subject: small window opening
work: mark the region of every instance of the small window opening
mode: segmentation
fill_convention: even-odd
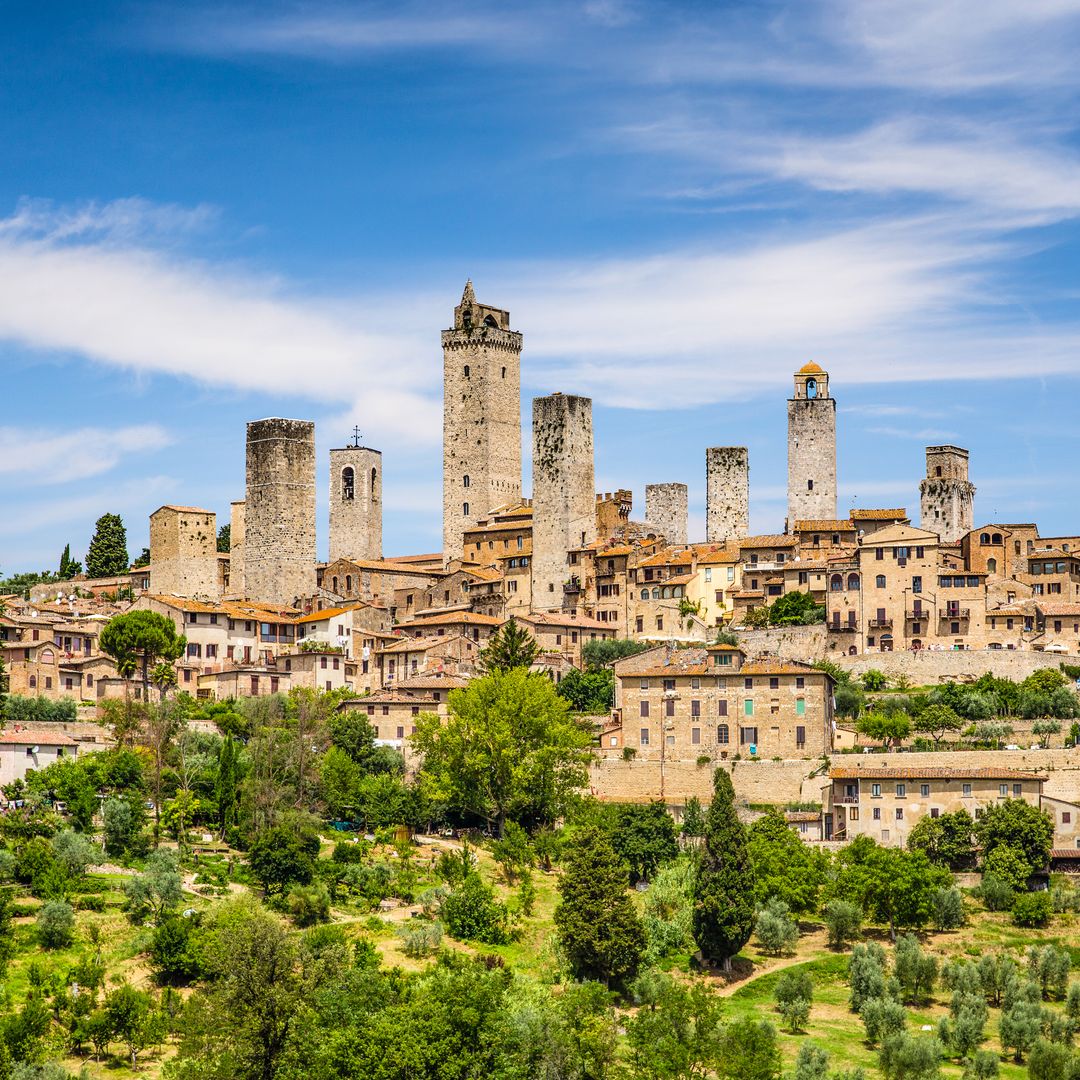
[[[353,467],[345,467],[342,473],[342,498],[346,501],[350,501],[354,499],[355,483],[355,475]]]

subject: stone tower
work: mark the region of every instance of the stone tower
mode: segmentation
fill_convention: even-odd
[[[744,447],[712,447],[706,449],[706,539],[708,543],[720,544],[749,535],[749,476],[748,449]]]
[[[788,402],[788,531],[794,529],[796,520],[823,519],[834,520],[837,513],[836,446],[836,402],[829,394],[829,378],[827,372],[815,363],[807,363],[795,375],[795,395]]]
[[[161,507],[150,516],[150,591],[155,594],[212,600],[219,599],[216,516],[214,512],[199,508],[167,505]]]
[[[948,445],[926,447],[926,478],[920,483],[920,523],[923,529],[937,533],[942,542],[954,543],[974,527],[973,502],[976,488],[969,480],[969,452],[965,449]]]
[[[520,377],[521,334],[510,329],[509,312],[478,303],[470,280],[455,311],[453,328],[442,332],[444,367],[443,559],[447,563],[462,556],[464,531],[493,509],[520,500],[522,471],[521,448]]]
[[[229,579],[228,596],[242,599],[246,597],[244,567],[245,502],[241,500],[232,502],[230,508],[230,524]]]
[[[532,607],[537,611],[562,610],[563,586],[570,576],[567,561],[567,552],[593,542],[596,538],[596,509],[591,399],[558,393],[533,400],[533,550],[531,566]]]
[[[655,527],[664,537],[669,545],[683,545],[687,544],[688,526],[688,486],[680,483],[648,484],[645,490],[645,519],[648,524]]]
[[[329,559],[347,558],[365,560],[378,560],[382,558],[382,464],[380,451],[356,445],[330,450]]]
[[[272,417],[247,424],[247,438],[244,561],[245,592],[248,599],[283,606],[290,605],[298,598],[311,596],[315,592],[316,529],[315,483],[316,465],[313,422]]]

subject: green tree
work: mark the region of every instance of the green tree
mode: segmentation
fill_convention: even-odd
[[[1006,845],[998,845],[983,858],[983,868],[984,878],[991,878],[1004,883],[1015,892],[1021,892],[1027,889],[1027,883],[1034,870],[1020,852]]]
[[[719,1060],[722,1039],[721,1002],[701,979],[688,986],[664,975],[660,981],[658,991],[651,996],[647,1006],[626,1022],[626,1033],[632,1077],[636,1080],[679,1080],[710,1075]]]
[[[86,559],[86,571],[89,578],[101,578],[119,576],[127,573],[129,568],[126,531],[121,516],[107,513],[97,520],[94,534],[88,549]]]
[[[947,813],[935,818],[926,815],[911,829],[907,844],[909,850],[923,850],[932,863],[956,870],[968,869],[973,865],[975,854],[974,844],[975,824],[969,813],[963,809],[951,813]]]
[[[806,625],[825,622],[825,607],[816,603],[811,592],[793,591],[782,595],[768,607],[769,624],[774,625]]]
[[[700,801],[697,796],[690,796],[687,800],[683,812],[681,834],[686,837],[696,839],[704,836],[705,824],[705,816]]]
[[[864,689],[870,692],[877,692],[884,691],[888,684],[888,679],[880,670],[874,669],[868,669],[862,677],[861,681]]]
[[[716,1072],[717,1080],[778,1080],[781,1068],[781,1057],[775,1029],[770,1023],[747,1017],[730,1023],[723,1031],[720,1045],[718,1066]]]
[[[159,661],[176,662],[186,650],[186,637],[177,634],[175,625],[169,617],[147,610],[136,610],[115,616],[103,627],[99,639],[99,647],[120,666],[133,672],[140,665],[144,702],[149,702],[150,670]]]
[[[150,1044],[150,1033],[149,1024],[152,1000],[149,994],[124,983],[107,995],[104,1006],[113,1036],[126,1043],[133,1070],[136,1066],[138,1052]]]
[[[564,812],[575,792],[586,783],[592,733],[571,717],[566,702],[557,695],[549,679],[532,675],[518,666],[472,681],[466,689],[450,691],[448,716],[444,719],[432,714],[421,714],[411,743],[422,756],[422,779],[435,798],[457,812],[477,815],[494,824],[500,835],[507,819],[523,824],[550,824]]]
[[[57,579],[61,581],[71,580],[82,571],[82,563],[72,559],[70,552],[70,544],[66,544],[61,556],[59,567],[57,574]]]
[[[161,981],[184,984],[202,974],[203,967],[195,919],[168,915],[160,921],[154,932],[149,950],[150,958],[155,974]]]
[[[228,553],[231,549],[231,524],[227,523],[218,528],[216,548],[219,553]]]
[[[788,905],[778,898],[772,897],[758,912],[755,924],[755,934],[763,951],[776,955],[784,953],[794,952],[799,936],[798,924],[790,915]]]
[[[646,651],[654,646],[647,643],[626,639],[606,639],[602,640],[591,640],[582,644],[582,659],[588,670],[597,670],[610,665],[617,660]]]
[[[131,569],[138,569],[146,567],[150,565],[150,548],[144,547],[137,558],[132,562]]]
[[[915,1037],[906,1032],[901,1032],[884,1039],[879,1056],[879,1067],[885,1080],[936,1080],[940,1075],[943,1047],[936,1037]]]
[[[126,905],[133,921],[141,922],[149,916],[158,922],[171,910],[178,906],[182,897],[182,880],[176,855],[170,851],[160,850],[154,852],[147,858],[144,873],[130,879],[125,883]]]
[[[778,1010],[783,1018],[788,1029],[793,1034],[797,1034],[804,1026],[809,1016],[813,997],[813,981],[808,971],[795,968],[784,972],[778,980],[775,993]]]
[[[754,924],[754,876],[748,848],[746,830],[736,814],[733,788],[729,773],[718,768],[714,775],[714,797],[707,814],[705,835],[693,885],[693,929],[695,941],[704,957],[730,970],[730,961],[749,940]]]
[[[564,868],[559,885],[559,900],[554,913],[554,920],[564,954],[576,978],[598,980],[608,985],[623,985],[635,975],[645,947],[645,934],[627,890],[627,871],[604,834],[597,826],[587,826],[579,831],[567,846]]]
[[[146,820],[146,814],[140,797],[113,796],[105,801],[102,808],[102,815],[106,853],[113,856],[121,856],[140,846],[139,842]]]
[[[1046,867],[1053,841],[1054,824],[1048,813],[1022,799],[1008,799],[986,807],[976,826],[976,833],[985,858],[998,846],[1005,846],[1017,851],[1033,871]]]
[[[222,834],[237,822],[239,791],[241,772],[238,747],[231,734],[227,734],[220,746],[214,784],[213,793]]]
[[[440,907],[440,917],[447,930],[453,937],[463,941],[477,941],[492,945],[506,944],[509,939],[507,909],[497,900],[494,889],[475,872],[470,874],[444,898]]]
[[[675,823],[662,800],[645,804],[619,804],[615,809],[614,820],[610,835],[612,847],[629,868],[631,885],[650,880],[660,865],[677,857],[679,851]]]
[[[932,899],[932,915],[931,920],[935,928],[940,931],[957,929],[963,926],[965,922],[965,916],[962,893],[954,887],[939,887],[934,892]]]
[[[1053,909],[1050,895],[1046,891],[1034,893],[1026,893],[1015,896],[1011,911],[1014,925],[1026,928],[1043,928],[1049,925],[1053,915]]]
[[[828,863],[828,856],[803,842],[776,808],[772,808],[754,822],[748,830],[748,850],[754,876],[754,899],[759,906],[774,897],[783,901],[791,911],[802,914],[816,910]]]
[[[887,712],[877,710],[866,713],[859,717],[856,726],[858,733],[874,740],[882,742],[887,746],[897,746],[910,735],[912,728],[912,721],[906,714],[899,712]]]
[[[337,746],[331,746],[323,757],[320,773],[320,790],[328,812],[334,818],[347,818],[358,811],[360,803],[360,787],[363,776],[361,768],[346,751]]]
[[[263,831],[252,844],[248,856],[252,871],[267,896],[280,894],[293,884],[308,884],[312,879],[320,845],[318,835],[310,830],[300,829],[283,824]]]
[[[955,710],[947,705],[935,704],[930,704],[915,716],[913,726],[915,731],[921,734],[929,734],[933,739],[936,747],[947,733],[961,731],[964,726],[964,721]]]
[[[1024,1054],[1033,1047],[1041,1034],[1044,1019],[1042,1007],[1036,1002],[1021,998],[1002,1011],[999,1024],[999,1033],[1002,1049],[1013,1050],[1014,1060],[1018,1063],[1022,1062]]]
[[[894,974],[900,986],[904,1001],[910,1004],[920,1004],[928,1001],[933,992],[939,969],[937,959],[921,949],[918,939],[912,935],[905,935],[900,937],[896,944],[894,960]]]
[[[477,662],[480,671],[487,674],[506,672],[520,668],[528,670],[536,660],[539,653],[539,646],[533,635],[519,625],[511,616],[491,637],[484,649],[480,651]]]
[[[800,1047],[796,1058],[792,1080],[828,1080],[828,1069],[829,1055],[824,1049],[811,1043],[803,1043]]]
[[[67,948],[74,941],[75,917],[71,905],[61,900],[50,900],[43,905],[38,915],[35,926],[38,940],[45,949]]]
[[[826,926],[829,948],[842,949],[846,943],[853,941],[860,935],[863,913],[858,905],[842,900],[832,900],[823,905],[822,916]]]
[[[567,673],[557,685],[557,693],[569,702],[570,706],[575,712],[594,715],[608,713],[612,707],[614,699],[614,675],[609,667],[594,671],[583,671],[573,669]]]

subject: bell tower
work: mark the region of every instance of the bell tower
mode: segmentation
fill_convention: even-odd
[[[794,396],[788,402],[788,505],[787,530],[794,530],[796,520],[836,519],[837,509],[836,449],[836,402],[830,395],[828,373],[815,363],[809,362],[794,375]]]

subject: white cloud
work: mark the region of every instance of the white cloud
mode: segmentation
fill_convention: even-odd
[[[60,432],[55,428],[0,427],[0,475],[19,477],[37,486],[43,485],[64,484],[98,475],[114,468],[123,458],[162,449],[171,442],[169,435],[158,425],[148,424],[109,429],[88,427]]]

